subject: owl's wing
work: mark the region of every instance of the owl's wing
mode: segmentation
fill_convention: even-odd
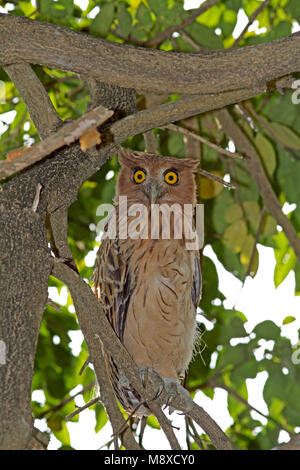
[[[121,341],[123,340],[126,318],[130,299],[133,289],[127,261],[121,252],[118,238],[113,239],[105,238],[102,242],[97,254],[97,261],[94,273],[94,288],[98,297],[101,299],[104,305],[107,317],[117,335]]]
[[[104,305],[107,317],[114,330],[121,341],[123,341],[127,313],[132,293],[134,289],[135,283],[130,274],[129,269],[128,258],[120,251],[119,239],[107,239],[103,240],[99,249],[93,279],[95,293]],[[111,382],[117,397],[125,410],[131,412],[140,400],[139,395],[131,388],[124,387],[120,385],[119,380],[120,376],[118,368],[112,357],[104,351],[107,368]],[[148,407],[142,407],[145,413],[150,414]]]
[[[199,303],[201,298],[202,283],[202,279],[200,265],[200,259],[199,252],[195,258],[195,268],[193,280],[192,291],[192,299],[196,309],[197,309]]]

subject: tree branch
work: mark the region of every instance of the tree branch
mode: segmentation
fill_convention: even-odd
[[[243,159],[244,157],[236,152],[232,152],[228,151],[204,138],[196,133],[192,132],[185,128],[177,125],[171,124],[167,124],[169,125],[161,126],[162,129],[168,129],[174,132],[178,132],[182,134],[190,137],[210,147],[216,151],[217,152],[230,157],[233,158]]]
[[[286,75],[300,70],[300,34],[296,33],[288,37],[267,43],[224,51],[225,50],[202,54],[177,53],[129,46],[104,40],[70,30],[61,26],[8,14],[0,14],[0,66],[6,66],[20,61],[42,65],[68,71],[124,87],[138,89],[155,93],[179,93],[187,95],[202,93],[219,93],[228,90],[236,91],[246,88],[266,88],[268,83]]]
[[[22,149],[22,152],[20,156],[13,156],[20,151],[16,151],[9,152],[6,160],[0,162],[0,179],[11,175],[39,161],[59,148],[66,145],[69,145],[80,138],[84,133],[96,128],[105,122],[113,115],[113,111],[107,109],[101,106],[99,106],[78,119],[72,121],[65,124],[54,133],[40,142],[27,149]]]
[[[246,161],[249,171],[256,184],[263,199],[266,207],[274,217],[279,225],[282,227],[299,261],[300,259],[300,240],[296,231],[292,223],[284,214],[275,193],[262,165],[260,158],[255,148],[248,138],[234,121],[228,111],[226,109],[215,112],[226,134],[231,137],[235,144],[237,149],[248,157]]]
[[[43,139],[50,136],[60,125],[61,121],[53,106],[51,101],[44,87],[32,69],[30,65],[26,63],[20,57],[21,62],[6,66],[4,69],[14,83],[26,105],[31,117],[31,118],[37,129],[41,138]]]
[[[206,0],[200,7],[196,9],[180,24],[171,26],[153,38],[149,40],[144,42],[143,45],[147,47],[155,47],[161,44],[165,40],[169,38],[173,33],[181,31],[186,27],[193,23],[197,18],[209,9],[216,4],[220,2],[220,0]]]
[[[264,9],[269,5],[271,0],[264,0],[260,6],[252,13],[247,24],[238,37],[232,46],[232,48],[236,47],[242,40],[244,37],[244,36],[248,29],[255,20]]]

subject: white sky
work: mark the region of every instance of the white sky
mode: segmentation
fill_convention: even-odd
[[[281,285],[275,290],[273,279],[275,263],[274,253],[272,249],[259,245],[258,249],[260,257],[259,269],[254,279],[248,278],[243,288],[241,288],[241,282],[225,270],[210,247],[205,247],[204,254],[212,259],[216,265],[219,277],[219,288],[226,297],[225,308],[231,308],[235,305],[236,309],[244,313],[248,320],[245,326],[249,333],[257,323],[268,319],[274,321],[278,326],[282,326],[283,319],[289,315],[297,317],[296,321],[282,328],[282,334],[288,337],[295,343],[297,342],[297,330],[300,326],[300,297],[294,297],[294,291],[295,283],[294,274],[290,273]],[[77,449],[97,449],[110,439],[111,433],[111,427],[109,423],[96,435],[94,431],[95,421],[94,412],[87,410],[80,414],[79,423],[68,423],[68,427],[71,437],[71,444]],[[227,392],[217,388],[213,401],[199,391],[196,396],[196,400],[216,421],[224,431],[231,424],[232,420],[227,409]],[[254,379],[247,379],[247,385],[250,403],[262,412],[267,413],[267,408],[262,395],[263,387],[267,377],[267,372],[262,372]],[[148,428],[145,433],[144,442],[145,447],[149,449],[168,449],[168,444],[162,432]],[[175,413],[172,416],[173,424],[180,427],[180,431],[175,433],[180,441],[185,447],[185,428],[183,418]],[[236,39],[249,20],[241,9],[238,16],[238,22],[233,34]],[[10,124],[14,118],[15,112],[0,115],[0,136],[6,129],[6,125]],[[82,332],[72,332],[72,346],[75,354],[79,353],[82,340]],[[50,296],[54,300],[66,303],[66,288],[59,297],[54,290],[50,289]],[[198,8],[204,1],[196,0],[185,0],[185,9]],[[53,436],[50,443],[49,449],[57,449],[61,443]],[[43,392],[36,391],[34,399],[43,402]],[[85,9],[88,0],[75,0],[75,3]],[[42,430],[46,430],[45,421],[36,421],[36,426]],[[299,24],[295,22],[293,32],[300,31]],[[287,439],[286,433],[281,432],[281,442]],[[81,396],[76,401],[77,405],[83,405]],[[260,415],[254,413],[254,417],[264,422]],[[94,257],[92,252],[87,261],[92,262]],[[257,22],[251,27],[257,31]],[[0,6],[0,12],[6,12]]]

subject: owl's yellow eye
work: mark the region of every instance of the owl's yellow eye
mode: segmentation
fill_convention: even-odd
[[[134,182],[138,184],[142,183],[146,178],[146,172],[144,170],[140,169],[136,169],[134,172],[133,177]]]
[[[174,170],[167,170],[164,174],[164,179],[167,184],[172,185],[176,184],[177,183],[179,178],[178,177],[178,173]]]

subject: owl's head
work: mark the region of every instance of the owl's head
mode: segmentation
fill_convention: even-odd
[[[142,203],[146,205],[155,204],[196,204],[196,194],[195,173],[199,164],[198,160],[186,159],[179,159],[171,157],[160,156],[153,154],[122,149],[119,153],[119,160],[121,167],[118,179],[117,196],[127,196],[129,203]]]

